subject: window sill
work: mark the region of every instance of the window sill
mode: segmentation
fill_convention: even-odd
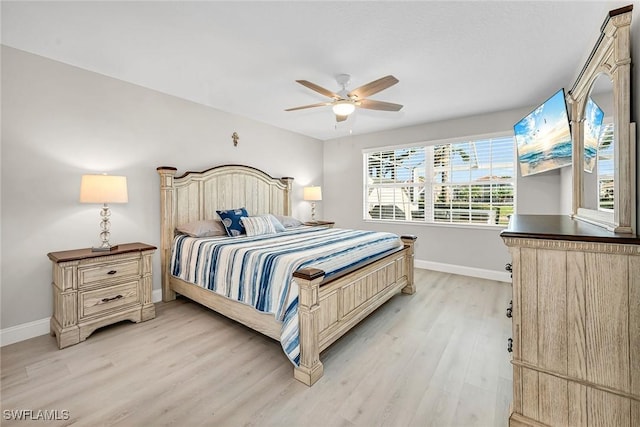
[[[507,225],[493,225],[485,224],[487,225],[458,223],[439,223],[423,222],[400,220],[381,220],[363,219],[364,223],[379,224],[388,224],[406,226],[421,226],[444,228],[478,229],[481,230],[503,230],[507,228]]]

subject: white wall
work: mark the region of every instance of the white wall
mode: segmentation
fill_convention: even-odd
[[[47,252],[87,247],[98,244],[100,206],[78,204],[81,174],[105,172],[128,177],[129,204],[112,206],[112,244],[139,241],[159,246],[159,179],[155,168],[162,165],[178,167],[178,173],[229,163],[252,165],[272,175],[294,177],[294,214],[304,219],[310,217],[309,204],[302,201],[302,186],[321,181],[323,148],[320,141],[170,96],[14,49],[2,46],[2,204],[1,329],[49,317],[52,312],[51,267]],[[154,261],[154,289],[160,289],[159,256],[157,252]],[[239,145],[235,148],[230,137],[235,130],[240,136]]]
[[[368,148],[440,140],[457,137],[511,131],[513,124],[530,112],[533,108],[520,109],[421,125],[367,135],[351,136],[326,141],[324,147],[324,176],[323,201],[325,218],[335,220],[340,227],[386,230],[401,234],[413,234],[418,236],[416,247],[416,260],[503,272],[504,264],[510,261],[509,254],[499,235],[501,230],[495,228],[485,229],[436,225],[380,223],[365,222],[362,218],[363,194],[362,190],[363,178],[362,150]],[[560,214],[560,170],[517,179],[517,212],[533,214]]]
[[[373,224],[362,221],[362,170],[361,149],[366,148],[510,130],[513,123],[529,112],[530,108],[418,126],[370,135],[342,138],[325,142],[324,146],[312,139],[239,117],[3,46],[2,51],[2,84],[1,205],[0,329],[51,316],[50,267],[46,252],[89,246],[98,243],[98,206],[77,203],[80,178],[83,173],[102,172],[127,175],[129,181],[130,203],[112,206],[112,242],[139,241],[159,245],[159,210],[158,181],[155,168],[160,165],[176,166],[180,171],[200,169],[223,163],[244,163],[263,169],[274,176],[289,175],[296,177],[294,192],[294,214],[308,219],[310,206],[301,200],[302,185],[321,182],[324,173],[323,202],[318,203],[318,217],[336,220],[339,226],[387,230],[418,235],[416,259],[501,271],[509,256],[496,231],[433,226]],[[569,195],[560,188],[570,186],[570,169],[559,170],[518,180],[518,213],[567,214],[570,209]],[[635,66],[632,73],[632,120],[638,123],[640,108],[640,74]],[[632,57],[636,63],[640,57],[640,26],[637,21],[640,2],[635,1],[632,29]],[[234,148],[229,137],[236,130],[240,135],[240,145]],[[153,267],[159,272],[159,258],[156,254]],[[153,289],[159,289],[159,275],[155,276]]]
[[[411,224],[381,224],[366,222],[362,219],[362,149],[376,147],[444,139],[461,136],[506,131],[511,130],[514,123],[529,112],[531,108],[515,110],[422,125],[368,135],[352,136],[326,141],[324,148],[324,176],[323,201],[325,218],[337,221],[338,226],[392,231],[401,234],[416,234],[419,238],[416,244],[416,259],[500,271],[510,258],[506,248],[499,237],[499,230],[483,230]],[[571,167],[566,168],[524,178],[518,177],[517,212],[523,214],[569,214],[571,210]],[[640,24],[639,20],[640,2],[634,1],[634,14],[631,29],[632,61],[636,64],[640,61]],[[638,123],[640,119],[640,74],[636,65],[632,69],[632,97],[631,120]],[[637,182],[640,189],[640,149],[637,149]],[[637,218],[640,225],[640,192],[637,196]],[[577,73],[582,64],[575,64]]]

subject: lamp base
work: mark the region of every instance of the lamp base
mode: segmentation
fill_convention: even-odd
[[[93,247],[91,248],[92,252],[106,252],[113,251],[118,249],[117,245],[112,246],[107,240],[106,242],[102,242],[102,245],[98,247]]]
[[[101,246],[97,247],[92,247],[92,252],[107,252],[113,249],[117,249],[117,246],[111,246],[109,241],[110,233],[109,231],[110,227],[110,223],[109,219],[111,214],[108,206],[105,202],[101,211],[100,215],[102,219],[100,225],[101,230],[100,237],[102,241]]]

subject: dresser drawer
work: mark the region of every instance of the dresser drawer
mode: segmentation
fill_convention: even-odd
[[[98,289],[81,292],[79,294],[80,318],[83,318],[100,314],[110,311],[114,311],[122,307],[139,303],[139,296],[138,292],[139,284],[137,280]]]
[[[131,259],[117,262],[109,263],[78,268],[79,280],[78,285],[79,287],[88,286],[107,280],[136,276],[140,274],[140,259]]]

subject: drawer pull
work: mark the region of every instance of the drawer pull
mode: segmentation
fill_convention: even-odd
[[[109,275],[113,275],[117,273],[117,270],[110,270],[110,271],[106,273]]]
[[[507,263],[505,266],[505,270],[510,273],[510,277],[513,278],[513,270],[512,263]]]
[[[119,295],[109,298],[104,298],[103,297],[102,302],[105,303],[119,299],[123,298],[123,295],[119,294]]]
[[[513,307],[512,300],[511,300],[507,309],[506,310],[506,317],[508,318],[512,318],[512,313]]]
[[[507,351],[510,353],[513,351],[513,339],[511,338],[508,339]]]

